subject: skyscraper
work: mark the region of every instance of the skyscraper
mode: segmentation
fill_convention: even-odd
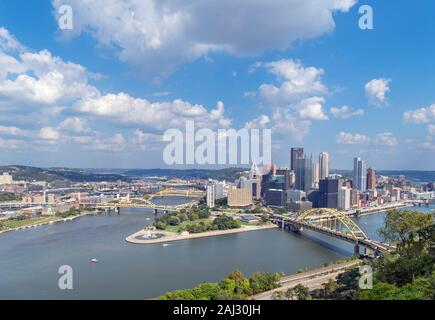
[[[342,210],[346,210],[350,209],[351,205],[351,189],[344,187],[340,187],[338,190],[338,209]]]
[[[339,180],[335,179],[322,179],[319,183],[319,207],[322,208],[337,208],[338,206]]]
[[[312,178],[313,172],[312,157],[303,156],[296,158],[294,168],[296,177],[295,186],[296,190],[302,190],[306,192],[312,189],[313,176]]]
[[[367,179],[366,172],[366,166],[364,161],[359,157],[355,157],[354,160],[353,184],[353,186],[355,189],[363,192],[366,191],[367,186],[366,179]]]
[[[319,164],[315,163],[312,163],[312,184],[313,188],[318,188],[319,182]]]
[[[304,154],[304,149],[302,148],[291,148],[291,152],[290,159],[291,157],[290,170],[291,170],[295,171],[295,167],[296,159],[298,158],[302,158]]]
[[[319,176],[320,180],[328,178],[329,174],[329,154],[326,152],[321,152],[319,156]]]
[[[215,203],[216,197],[215,198],[216,193],[216,189],[215,184],[211,183],[207,185],[207,198],[206,196],[207,205],[209,208],[213,208],[215,207]]]
[[[369,168],[367,171],[367,189],[375,189],[376,187],[377,182],[376,179],[376,174],[374,169],[373,168]]]

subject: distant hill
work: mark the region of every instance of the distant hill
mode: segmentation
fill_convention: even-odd
[[[152,177],[161,177],[185,179],[212,179],[232,181],[240,177],[241,172],[249,170],[249,168],[232,168],[216,169],[151,169],[100,169],[52,168],[41,168],[26,166],[20,166],[12,165],[10,166],[0,166],[0,173],[7,172],[13,174],[15,180],[23,180],[34,181],[44,180],[49,182],[57,180],[66,180],[74,182],[107,181],[115,181],[119,180],[126,181],[137,178]],[[435,171],[390,170],[378,170],[376,175],[381,175],[393,177],[404,175],[407,180],[418,183],[435,182]],[[344,177],[351,179],[353,174],[352,170],[339,170],[335,169],[330,172],[340,174]]]
[[[227,168],[223,169],[214,170],[210,169],[188,169],[184,170],[172,169],[142,169],[126,170],[123,174],[129,177],[135,178],[150,177],[154,176],[157,177],[162,177],[184,179],[212,179],[232,181],[240,177],[240,173],[250,169],[244,168]]]
[[[376,170],[376,175],[380,175],[392,177],[398,177],[401,175],[405,176],[405,179],[412,182],[419,183],[435,182],[435,171],[427,171],[405,170]],[[352,179],[353,174],[353,170],[331,170],[331,173],[335,173],[340,174],[345,178]]]
[[[43,180],[50,182],[57,180],[66,180],[74,182],[105,181],[130,180],[122,174],[111,174],[93,173],[86,170],[62,168],[50,168],[44,169],[35,167],[23,166],[13,166],[0,166],[0,174],[4,172],[9,172],[14,176],[14,180],[38,181]]]

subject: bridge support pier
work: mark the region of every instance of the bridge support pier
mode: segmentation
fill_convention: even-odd
[[[303,227],[298,227],[292,224],[288,224],[288,230],[293,232],[298,233],[303,231]]]
[[[154,214],[157,215],[158,214],[158,210],[156,209],[154,209]]]
[[[358,244],[357,243],[354,247],[354,256],[358,256],[359,258],[360,254],[360,248]]]
[[[375,253],[370,249],[366,247],[365,246],[364,254],[366,257],[375,256]]]

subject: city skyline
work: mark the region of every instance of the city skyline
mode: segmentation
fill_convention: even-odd
[[[419,7],[410,7],[405,2],[383,3],[367,2],[374,11],[374,30],[361,30],[358,25],[360,3],[342,0],[319,2],[312,6],[297,1],[271,3],[270,10],[257,17],[261,33],[251,39],[249,27],[254,22],[249,14],[244,18],[228,11],[225,4],[194,6],[189,13],[177,6],[166,5],[174,15],[174,26],[163,22],[160,5],[155,3],[150,13],[142,1],[134,1],[130,8],[112,9],[120,2],[98,3],[86,7],[83,1],[76,1],[73,7],[75,25],[72,30],[60,30],[58,24],[60,1],[42,1],[38,4],[21,1],[0,3],[0,165],[27,165],[41,167],[114,168],[168,168],[163,164],[161,135],[168,129],[181,127],[187,119],[195,121],[200,128],[270,128],[272,132],[272,160],[280,166],[288,166],[288,150],[293,146],[302,146],[312,155],[328,152],[331,169],[351,169],[354,156],[361,156],[369,166],[379,170],[435,170],[433,162],[427,160],[434,156],[435,110],[435,66],[431,62],[435,49],[431,40],[435,31],[424,27],[435,4],[424,0]],[[221,22],[240,18],[240,29],[230,34]],[[244,5],[247,13],[260,12],[256,1]],[[290,17],[300,11],[307,17],[295,23]],[[326,12],[315,26],[308,17]],[[141,28],[119,28],[126,23],[137,23]],[[193,165],[170,168],[213,168],[218,167]],[[205,23],[222,31],[217,35],[205,27]],[[120,11],[122,17],[116,26],[116,16]],[[101,5],[111,9],[100,12]],[[404,11],[409,19],[402,21]]]

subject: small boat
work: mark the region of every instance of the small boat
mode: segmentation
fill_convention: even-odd
[[[94,258],[92,260],[91,258],[91,263],[97,263],[100,261],[98,259]]]
[[[147,221],[151,220],[149,219],[151,218],[146,218]]]
[[[165,243],[161,246],[166,247],[170,245],[166,243]]]

